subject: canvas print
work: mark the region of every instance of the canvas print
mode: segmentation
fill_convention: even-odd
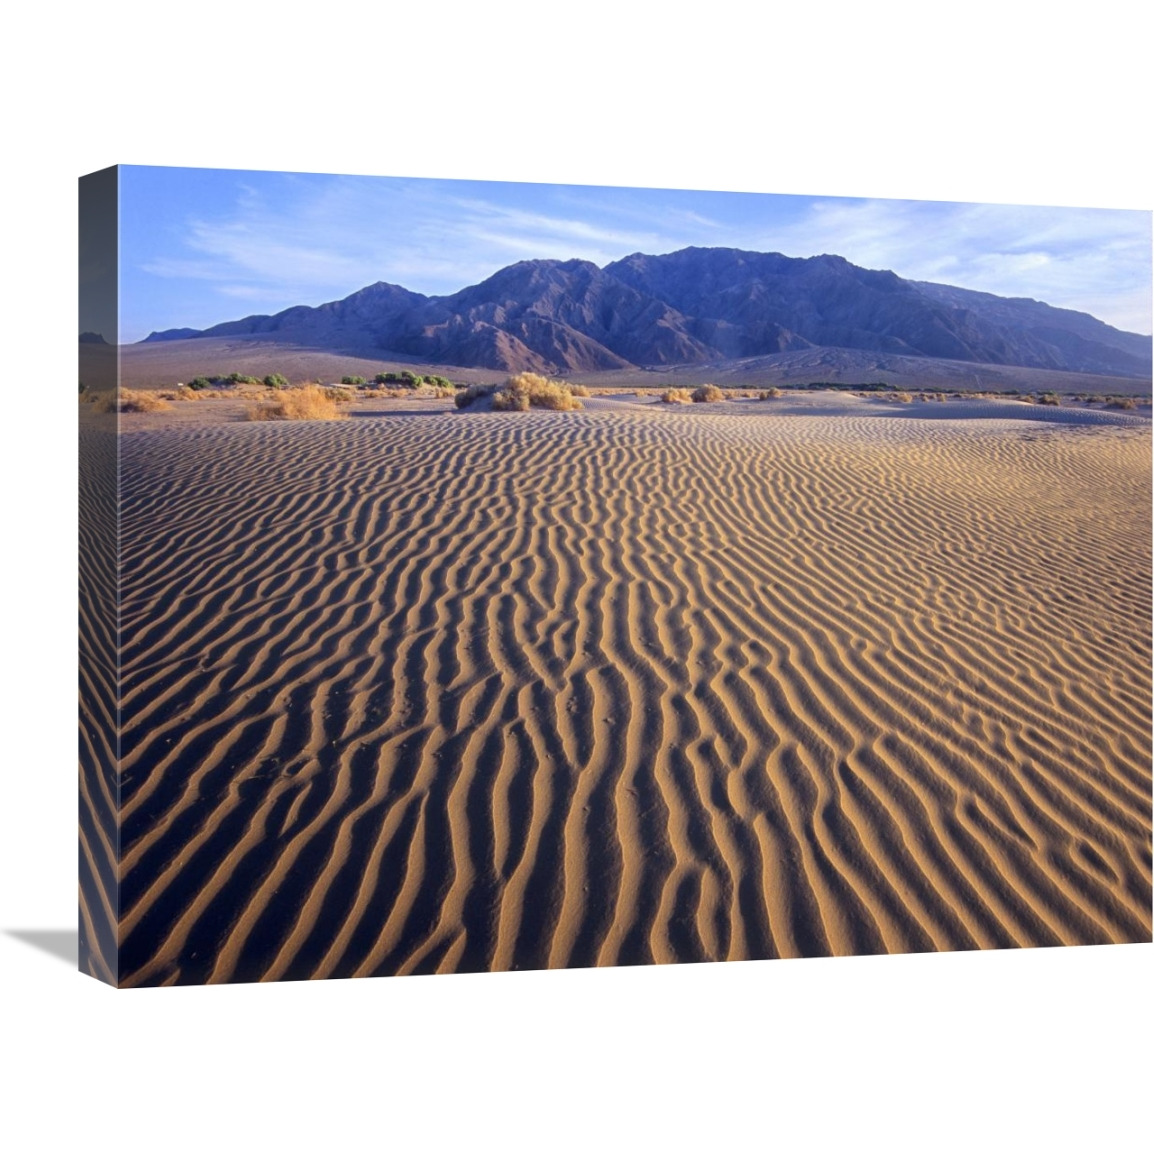
[[[1151,216],[1148,212],[288,173],[119,166],[80,180],[80,904],[82,969],[117,986],[150,986],[1146,942],[1151,940]]]

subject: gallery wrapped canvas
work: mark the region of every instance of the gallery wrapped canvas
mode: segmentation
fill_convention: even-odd
[[[984,949],[1151,940],[1151,214],[1135,212],[119,166],[80,180],[80,968],[116,986],[142,986]]]

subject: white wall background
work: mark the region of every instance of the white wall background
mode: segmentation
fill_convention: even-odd
[[[715,0],[710,5],[454,1],[403,11],[339,1],[292,10],[288,6],[202,0],[191,7],[110,1],[73,10],[25,5],[6,17],[1,465],[3,469],[3,647],[0,649],[4,794],[0,805],[0,931],[75,925],[75,201],[77,175],[117,162],[1152,208],[1150,17],[1142,5],[1103,0],[1076,11],[1008,0],[958,6],[880,0],[793,8]],[[1071,1150],[1128,1148],[1149,1131],[1152,946],[114,993],[6,932],[0,932],[0,1137],[12,1150],[700,1150],[739,1144],[793,1150]]]

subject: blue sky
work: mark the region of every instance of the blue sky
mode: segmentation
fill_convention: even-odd
[[[126,166],[121,169],[121,269],[122,341],[138,341],[154,329],[202,327],[243,316],[334,300],[381,279],[427,294],[450,294],[520,259],[581,257],[602,265],[634,252],[665,253],[691,245],[733,247],[798,256],[834,253],[864,267],[1010,296],[1023,296],[1090,313],[1119,328],[1151,333],[1151,213],[1143,211],[1038,207],[284,173]]]

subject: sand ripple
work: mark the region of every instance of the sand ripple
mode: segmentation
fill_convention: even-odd
[[[117,973],[117,904],[118,806],[116,719],[117,675],[116,648],[116,422],[86,413],[81,416],[79,463],[79,815],[79,969],[114,984]]]
[[[125,436],[121,963],[126,984],[273,979],[1150,940],[1151,926],[1151,502],[1149,428],[594,411],[585,413],[364,418],[329,426],[245,424]]]

